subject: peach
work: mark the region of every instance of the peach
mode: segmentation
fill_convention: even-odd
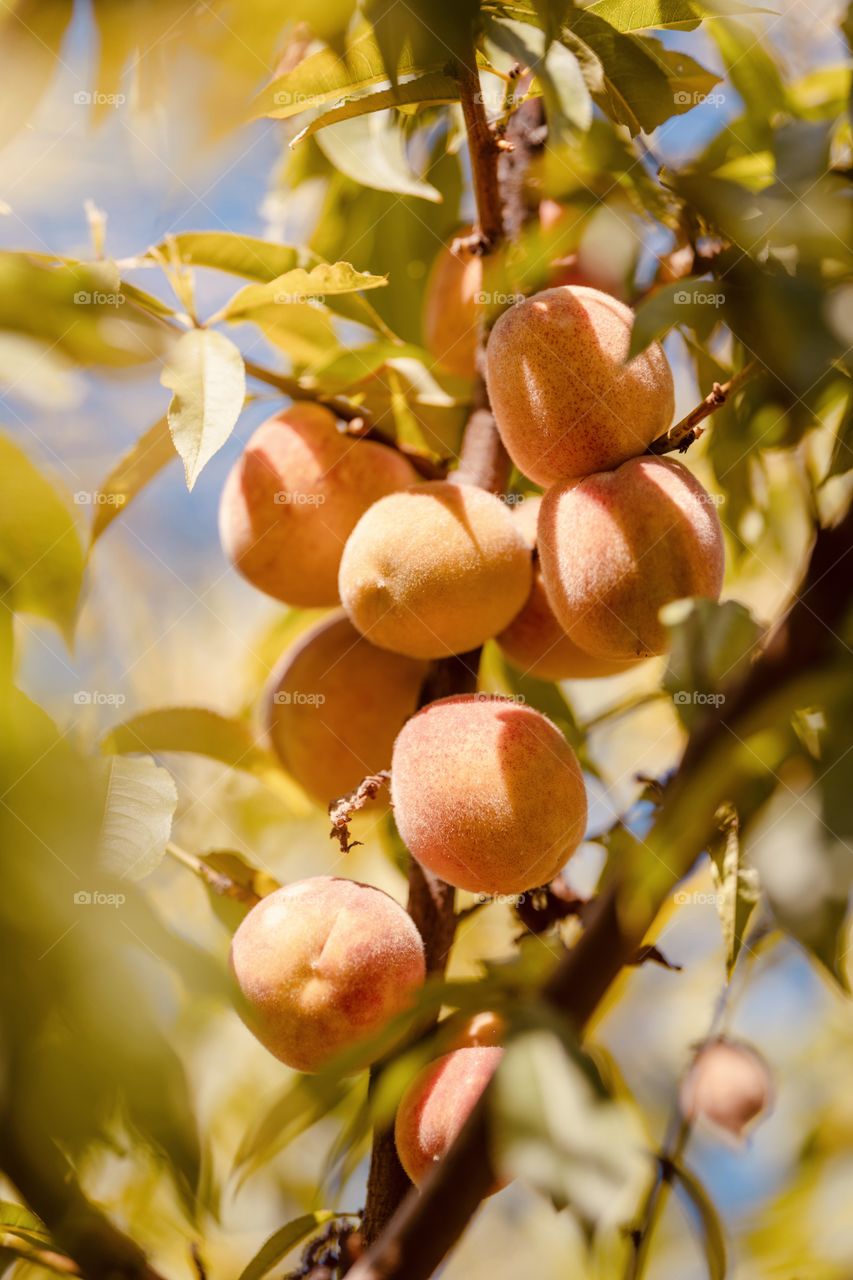
[[[253,434],[226,481],[220,502],[219,525],[223,550],[238,570],[258,589],[286,603],[305,607],[338,604],[337,573],[345,541],[361,515],[377,499],[414,483],[417,477],[409,463],[395,450],[370,441],[353,439],[338,432],[334,415],[323,406],[298,402],[263,423]]]
[[[408,717],[414,714],[429,664],[375,647],[356,630],[345,615],[340,613],[319,623],[286,654],[270,678],[265,695],[265,720],[270,743],[285,769],[308,794],[323,804],[351,792],[364,777],[390,767],[394,739]]]
[[[392,761],[392,802],[398,829],[411,854],[426,868],[454,886],[483,894],[516,895],[553,880],[583,838],[588,813],[582,774],[576,756],[557,728],[541,713],[512,699],[491,695],[457,695],[429,704],[408,721],[396,740]]]
[[[717,599],[723,582],[724,554],[722,531],[712,498],[683,464],[666,458],[646,457],[630,460],[611,472],[606,472],[550,489],[544,497],[539,518],[539,548],[544,583],[554,615],[576,645],[597,658],[623,660],[663,653],[667,645],[667,631],[657,616],[662,606],[680,597],[697,596]]]
[[[477,296],[482,288],[482,263],[480,257],[463,248],[454,252],[448,244],[440,250],[434,262],[426,285],[423,328],[425,346],[447,372],[460,377],[472,378],[476,370],[476,355],[479,339],[479,310]]]
[[[392,1018],[408,1007],[426,974],[422,939],[407,912],[383,891],[350,880],[333,877],[317,877],[292,883],[266,896],[247,914],[234,935],[230,957],[231,967],[245,1002],[244,1018],[251,1031],[273,1055],[292,1068],[306,1072],[318,1072],[331,1058],[377,1033]]]
[[[499,499],[479,488],[447,482],[430,482],[384,498],[372,506],[358,522],[345,547],[339,575],[340,597],[355,626],[375,644],[413,657],[436,658],[472,650],[506,626],[523,605],[529,592],[532,572],[530,553],[509,511]]]
[[[620,672],[633,665],[632,661],[623,662],[594,657],[578,648],[558,623],[549,602],[538,563],[534,563],[533,580],[527,602],[506,629],[498,635],[497,640],[503,654],[521,672],[548,681],[604,676]],[[535,550],[537,538],[537,525],[541,502],[541,497],[529,496],[518,502],[512,511],[517,526],[531,549]]]
[[[413,1184],[420,1185],[433,1167],[444,1155],[460,1131],[493,1075],[502,1057],[502,1049],[492,1046],[460,1048],[427,1065],[409,1085],[400,1103],[395,1122],[395,1140],[400,1161]]]
[[[634,315],[629,307],[607,294],[585,286],[564,286],[544,290],[505,311],[494,325],[487,345],[487,382],[491,406],[504,444],[518,468],[537,484],[549,485],[611,468],[640,453],[670,424],[674,408],[673,378],[662,348],[655,343],[626,364]]]
[[[441,1023],[441,1030],[448,1034],[453,1033],[450,1043],[450,1049],[476,1047],[486,1047],[501,1046],[507,1031],[507,1020],[500,1014],[493,1011],[483,1011],[467,1018],[459,1014],[453,1015]]]
[[[680,1110],[689,1122],[703,1121],[739,1141],[748,1128],[767,1108],[771,1099],[772,1088],[769,1071],[763,1059],[748,1046],[720,1038],[707,1043],[700,1048],[682,1084],[680,1092]]]

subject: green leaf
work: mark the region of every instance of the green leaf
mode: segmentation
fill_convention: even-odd
[[[322,263],[308,270],[297,267],[263,285],[249,285],[239,291],[227,304],[223,314],[228,320],[242,317],[259,308],[270,304],[289,305],[311,298],[321,299],[328,295],[343,294],[385,286],[388,282],[386,277],[358,271],[348,261],[334,264]]]
[[[266,1275],[297,1245],[319,1228],[337,1216],[334,1212],[324,1210],[307,1214],[291,1222],[274,1233],[266,1242],[240,1275],[239,1280],[259,1280]]]
[[[245,370],[241,353],[231,340],[214,330],[200,329],[184,333],[173,350],[160,378],[161,384],[174,392],[168,411],[168,423],[174,444],[184,463],[187,487],[191,490],[204,466],[228,439],[238,419],[245,400]]]
[[[399,82],[395,86],[374,88],[341,99],[322,112],[292,139],[290,146],[294,147],[308,137],[339,123],[388,110],[390,120],[396,119],[394,108],[417,106],[439,106],[459,101],[459,87],[456,79],[441,72],[430,72],[425,74]],[[369,186],[376,186],[361,175],[355,179]],[[342,172],[351,174],[349,169],[338,165]],[[395,189],[379,186],[383,190]]]
[[[327,362],[340,352],[341,348],[329,309],[317,303],[305,302],[275,303],[269,302],[234,318],[234,323],[252,323],[258,327],[270,343],[287,355],[296,368],[312,368]],[[340,295],[357,299],[359,295]]]
[[[727,1252],[722,1222],[714,1204],[700,1180],[682,1164],[675,1164],[673,1168],[676,1181],[676,1187],[680,1187],[698,1218],[701,1231],[703,1250],[708,1270],[709,1280],[726,1280],[727,1272]]]
[[[34,1214],[24,1207],[13,1202],[5,1201],[0,1201],[0,1233],[7,1231],[20,1235],[24,1238],[42,1244],[50,1241],[50,1234],[44,1223]]]
[[[543,32],[530,24],[509,20],[492,19],[486,24],[487,37],[522,65],[530,68],[542,90],[549,127],[549,146],[569,143],[576,131],[587,131],[592,121],[592,99],[576,56],[565,44],[548,44]]]
[[[250,864],[242,854],[231,850],[215,850],[200,856],[200,862],[212,871],[225,876],[243,889],[259,897],[263,897],[281,887],[280,882],[267,872]],[[217,891],[208,878],[197,871],[210,895],[210,904],[215,914],[230,932],[234,932],[251,907],[247,902]]]
[[[0,434],[0,600],[13,610],[33,614],[51,621],[61,630],[67,641],[71,639],[81,589],[84,566],[83,548],[72,516],[51,485],[29,459],[8,436]]]
[[[721,17],[707,22],[707,28],[718,47],[732,84],[743,99],[751,117],[767,122],[768,130],[770,118],[778,112],[785,112],[788,106],[786,93],[779,67],[769,51],[770,45],[756,36],[754,29],[742,23]]]
[[[282,1092],[271,1106],[243,1137],[235,1157],[234,1168],[241,1185],[259,1167],[268,1165],[269,1161],[293,1140],[334,1109],[355,1087],[354,1082],[324,1073],[316,1076],[300,1076]]]
[[[107,777],[103,820],[98,847],[98,864],[115,877],[133,880],[142,879],[157,869],[165,854],[178,797],[174,780],[167,770],[157,764],[149,757],[138,758],[116,757],[106,763]]]
[[[629,358],[639,354],[652,342],[660,339],[676,325],[686,325],[701,339],[707,338],[715,326],[724,320],[725,296],[724,285],[717,281],[704,281],[688,278],[661,287],[640,303],[635,312]]]
[[[302,60],[296,68],[275,80],[262,91],[252,106],[253,117],[286,118],[310,108],[318,107],[331,100],[349,95],[389,79],[386,64],[373,32],[368,30],[351,44],[345,56],[341,59],[330,49],[324,49]],[[420,66],[411,45],[407,44],[400,49],[396,70],[399,79],[443,70],[442,59]]]
[[[670,648],[664,686],[672,695],[680,717],[687,728],[692,728],[702,717],[709,706],[717,707],[725,705],[727,688],[734,684],[749,664],[763,630],[744,606],[732,600],[719,603],[704,599],[695,598],[672,602],[660,614],[670,631]]]
[[[630,32],[650,29],[674,29],[691,30],[699,26],[703,18],[733,14],[774,13],[771,9],[754,7],[735,0],[723,0],[712,4],[694,3],[690,0],[597,0],[588,11],[604,19],[621,32]]]
[[[73,13],[73,0],[20,0],[14,5],[5,5],[0,30],[0,145],[5,145],[29,119],[61,64],[60,50]],[[74,111],[81,110],[75,99]]]
[[[117,516],[122,514],[148,483],[158,475],[163,468],[177,457],[167,421],[165,416],[152,426],[119,461],[105,479],[96,494],[95,513],[91,533],[92,545],[99,538]]]
[[[739,955],[749,921],[760,898],[760,883],[757,870],[744,864],[737,815],[731,812],[727,817],[723,834],[717,846],[711,849],[711,864],[717,889],[718,906],[725,949],[727,975],[730,979]]]
[[[226,232],[181,232],[161,243],[146,256],[155,260],[175,254],[181,263],[189,266],[210,268],[262,282],[267,282],[299,266],[303,266],[312,255],[306,250],[253,237]]]
[[[415,196],[438,204],[442,199],[441,193],[429,183],[414,174],[409,163],[403,130],[394,112],[378,112],[372,115],[345,120],[324,130],[318,137],[318,145],[338,170],[364,185],[374,189],[395,192],[400,195]]]
[[[245,721],[228,717],[204,708],[190,707],[175,707],[142,713],[113,728],[102,742],[102,751],[111,754],[185,752],[201,755],[257,777],[293,804],[303,813],[310,810],[302,794],[283,772],[272,754],[261,745],[250,724]]]
[[[538,1028],[510,1040],[494,1078],[493,1141],[501,1170],[530,1182],[560,1206],[569,1205],[586,1223],[613,1226],[628,1223],[650,1174],[637,1121],[627,1106],[604,1096],[581,1065],[554,1031]]]

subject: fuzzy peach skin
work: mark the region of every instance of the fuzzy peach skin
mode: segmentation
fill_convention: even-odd
[[[608,469],[645,450],[649,442],[669,426],[674,410],[674,391],[671,370],[661,346],[653,344],[626,365],[633,320],[632,310],[612,296],[591,288],[571,285],[543,290],[504,312],[493,327],[487,346],[487,382],[491,406],[504,444],[518,468],[538,484],[549,485]]]
[[[718,599],[722,585],[724,566],[723,534],[713,501],[696,478],[681,463],[665,458],[643,457],[625,463],[617,469],[551,489],[544,496],[539,519],[539,555],[547,595],[558,621],[577,645],[597,658],[621,660],[646,657],[666,651],[667,633],[657,614],[664,605],[680,597],[697,596]]]
[[[498,498],[476,487],[431,481],[378,501],[359,520],[345,547],[339,574],[340,597],[355,626],[376,645],[413,657],[436,658],[473,649],[505,627],[524,604],[530,589],[532,570],[530,553],[507,508]]]
[[[402,1098],[395,1121],[395,1141],[401,1164],[413,1183],[419,1186],[433,1167],[444,1155],[460,1131],[498,1066],[503,1052],[500,1047],[464,1047],[453,1051],[427,1065],[412,1081]],[[492,1195],[506,1183],[501,1183],[490,1190]]]
[[[680,1092],[680,1108],[685,1119],[692,1122],[704,1121],[737,1141],[741,1140],[749,1126],[766,1110],[772,1099],[772,1088],[769,1070],[763,1059],[748,1046],[723,1039],[717,1039],[706,1044],[699,1050],[682,1084]]]
[[[407,722],[396,740],[392,761],[392,802],[398,829],[411,854],[426,868],[456,887],[481,893],[515,895],[553,880],[583,838],[587,819],[587,804],[582,774],[576,756],[557,728],[540,712],[505,697],[473,694],[446,698],[428,705]]]
[[[304,1072],[318,1072],[330,1058],[378,1032],[384,1024],[408,1006],[426,974],[422,939],[408,914],[390,896],[375,888],[337,877],[317,877],[294,882],[265,897],[247,914],[234,935],[230,956],[231,967],[245,1002],[244,1018],[251,1031],[270,1052],[288,1066]]]
[[[414,483],[417,478],[409,463],[393,449],[368,441],[356,441],[338,432],[333,414],[321,406],[298,402],[261,425],[253,434],[228,477],[221,498],[219,516],[220,539],[228,560],[258,589],[286,603],[304,607],[338,604],[337,575],[344,543],[361,515],[377,499]]]
[[[447,372],[460,377],[473,378],[476,368],[476,354],[479,337],[477,296],[482,289],[482,259],[464,249],[454,253],[447,244],[437,254],[428,279],[425,294],[423,329],[425,346]]]
[[[263,699],[266,730],[271,745],[286,771],[315,799],[323,805],[352,791],[365,776],[389,768],[395,736],[416,709],[429,664],[375,647],[358,632],[344,614],[339,613],[313,627],[282,660],[269,679]]]
[[[505,657],[521,672],[548,681],[606,676],[623,671],[634,665],[634,661],[620,661],[594,657],[580,649],[565,632],[557,621],[548,599],[538,561],[534,561],[532,587],[526,603],[506,629],[497,636],[497,641]],[[536,548],[538,519],[542,499],[536,496],[528,496],[513,507],[513,518],[532,551]]]

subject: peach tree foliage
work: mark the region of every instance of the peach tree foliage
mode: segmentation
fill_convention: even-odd
[[[797,603],[776,618],[757,618],[735,600],[675,605],[666,617],[670,651],[658,698],[672,698],[684,730],[684,756],[673,777],[648,780],[631,811],[596,838],[608,858],[601,891],[593,904],[543,895],[519,915],[524,938],[477,981],[446,980],[438,964],[412,1007],[377,1034],[369,1098],[346,1050],[316,1075],[300,1077],[246,1133],[236,1158],[240,1178],[267,1164],[299,1133],[340,1107],[346,1118],[334,1160],[343,1181],[393,1118],[408,1081],[449,1044],[438,1011],[498,1011],[509,1029],[507,1051],[481,1115],[434,1188],[376,1246],[401,1249],[407,1277],[430,1274],[469,1219],[493,1172],[484,1157],[487,1120],[494,1159],[504,1173],[528,1178],[595,1235],[612,1234],[639,1275],[662,1169],[698,1213],[710,1274],[725,1275],[725,1241],[717,1212],[684,1159],[682,1142],[637,1162],[636,1122],[613,1071],[581,1043],[583,1026],[623,965],[667,959],[641,950],[656,913],[705,851],[711,854],[730,976],[750,928],[766,932],[772,920],[840,984],[850,869],[837,844],[851,834],[843,767],[844,726],[850,722],[848,572],[838,568],[851,542],[844,476],[850,471],[849,69],[828,65],[800,79],[786,79],[768,44],[756,40],[748,6],[738,0],[603,0],[209,6],[227,10],[228,24],[183,13],[180,5],[117,18],[117,5],[94,5],[101,52],[91,102],[118,91],[124,65],[168,28],[221,71],[218,123],[241,128],[246,118],[281,120],[283,204],[319,183],[321,210],[305,244],[265,241],[221,229],[180,232],[115,262],[95,216],[86,261],[11,251],[0,255],[0,328],[104,375],[158,369],[163,415],[104,478],[89,529],[9,433],[0,437],[0,847],[4,850],[0,1167],[30,1209],[3,1204],[1,1259],[43,1259],[47,1253],[87,1275],[156,1276],[143,1253],[85,1194],[78,1178],[86,1153],[104,1148],[119,1116],[132,1151],[156,1153],[171,1177],[188,1225],[214,1203],[185,1067],[140,974],[137,954],[154,955],[188,1000],[232,1000],[220,962],[182,937],[158,912],[145,889],[168,852],[203,881],[229,932],[277,882],[232,850],[183,850],[170,841],[177,800],[171,753],[202,755],[253,777],[294,809],[305,799],[246,717],[232,719],[203,707],[156,707],[116,724],[100,743],[67,734],[18,686],[18,649],[28,645],[27,618],[51,623],[71,643],[86,573],[98,574],[98,540],[166,467],[183,464],[188,489],[236,428],[248,395],[323,405],[343,424],[406,457],[423,480],[440,480],[484,406],[476,378],[444,373],[424,345],[425,266],[459,228],[466,183],[477,202],[473,251],[481,255],[484,323],[552,281],[553,262],[572,259],[597,209],[630,223],[638,247],[617,281],[635,310],[632,356],[676,334],[714,415],[707,423],[707,458],[724,505],[728,554],[746,563],[756,522],[777,537],[782,513],[771,467],[784,454],[802,480],[812,550]],[[762,888],[743,853],[782,776],[806,776],[820,809],[822,837],[802,849],[821,891],[806,906],[781,886]],[[5,68],[19,92],[2,128],[11,136],[47,85],[73,4],[23,5],[28,22],[6,19]],[[482,687],[522,699],[561,729],[590,778],[599,772],[588,727],[555,682],[522,675],[490,643],[480,661]],[[278,1268],[306,1240],[319,1258],[324,1246],[341,1262],[348,1218],[336,1202],[280,1229],[246,1266],[245,1280]],[[659,165],[649,134],[718,93],[735,93],[739,113],[676,165]],[[535,210],[519,208],[506,158],[526,155],[530,187],[574,212],[549,227]],[[198,314],[194,274],[203,267],[235,279],[232,297],[213,315]],[[122,914],[102,913],[97,931],[77,928],[76,897],[94,885],[123,899]],[[384,1228],[401,1198],[374,1143],[380,1185],[367,1209]],[[416,908],[436,939],[456,925],[449,899]],[[724,80],[680,50],[700,35],[715,46]],[[262,335],[271,351],[263,365],[240,351],[243,325]],[[279,651],[305,627],[301,610],[291,610],[274,634]],[[432,670],[430,697],[455,691],[452,671]],[[580,921],[573,952],[562,956],[560,920]],[[405,869],[407,854],[389,820],[387,854]],[[531,102],[542,104],[533,129],[520,123]],[[278,72],[257,84],[257,59]]]

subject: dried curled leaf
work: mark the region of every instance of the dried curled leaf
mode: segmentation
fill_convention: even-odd
[[[350,794],[330,803],[329,812],[332,823],[330,838],[338,840],[343,853],[347,853],[350,849],[362,843],[350,839],[349,823],[354,813],[361,809],[376,797],[383,785],[390,781],[390,771],[384,770],[364,778],[355,790]]]

